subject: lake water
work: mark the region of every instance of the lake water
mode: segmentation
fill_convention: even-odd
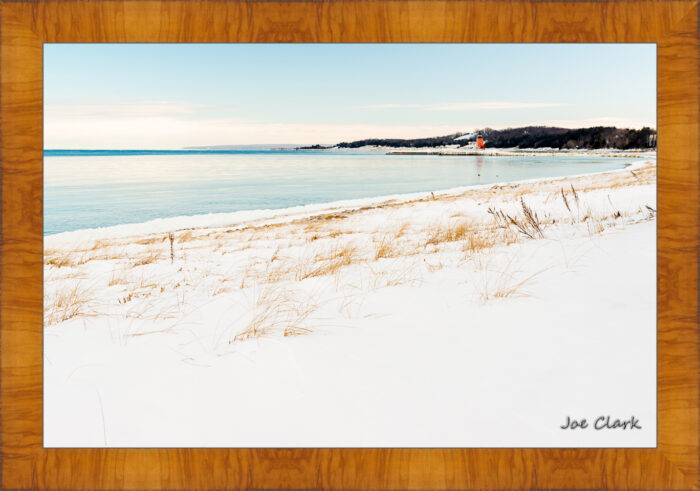
[[[44,160],[44,234],[143,222],[158,218],[263,209],[275,209],[343,200],[439,190],[471,185],[598,172],[622,168],[630,159],[587,157],[555,156],[521,157],[425,156],[387,155],[375,153],[353,153],[301,151],[153,152],[105,151],[47,151]]]

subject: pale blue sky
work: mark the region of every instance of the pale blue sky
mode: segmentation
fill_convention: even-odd
[[[46,44],[44,50],[45,148],[177,148],[196,145],[283,143],[331,143],[369,137],[410,137],[433,136],[488,126],[496,128],[536,124],[571,127],[609,125],[636,127],[656,125],[656,47],[652,44],[285,44]]]

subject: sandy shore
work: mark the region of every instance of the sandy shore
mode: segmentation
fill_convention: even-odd
[[[647,446],[655,443],[655,164],[642,161],[627,169],[591,175],[488,186],[431,195],[257,219],[231,225],[174,231],[172,249],[167,233],[82,237],[81,241],[47,237],[45,245],[45,444],[49,446],[551,446]],[[558,426],[571,407],[632,413],[648,422],[645,431],[634,433],[572,433],[563,440]],[[561,392],[556,401],[541,405],[533,395],[544,386]],[[633,373],[635,377],[622,391],[615,380]],[[589,405],[602,397],[609,402],[605,409]],[[499,421],[504,431],[489,431]]]

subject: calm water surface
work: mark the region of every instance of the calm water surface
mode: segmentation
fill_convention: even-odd
[[[630,159],[561,156],[515,157],[423,156],[287,151],[169,152],[79,151],[46,151],[44,162],[44,234],[141,222],[159,218],[260,209],[273,209],[350,199],[439,190],[470,185],[598,172],[623,167]]]

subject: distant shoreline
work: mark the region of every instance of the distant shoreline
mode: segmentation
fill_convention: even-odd
[[[458,156],[495,157],[538,156],[551,156],[560,157],[564,156],[581,157],[651,158],[656,158],[656,149],[630,149],[626,150],[610,148],[596,149],[561,149],[545,147],[533,148],[487,148],[483,150],[467,149],[456,146],[430,147],[405,147],[367,146],[352,148],[329,147],[323,148],[298,148],[297,151],[304,152],[353,153],[363,153],[363,152],[389,155]]]
[[[406,151],[400,150],[387,152],[386,155],[426,155],[449,156],[464,156],[493,157],[504,156],[508,157],[517,156],[586,156],[612,157],[639,158],[648,158],[650,152],[646,151],[640,151],[636,153],[628,151],[611,152],[607,149],[605,154],[593,151],[565,151],[548,149],[543,151],[536,149],[520,149],[510,151],[506,150],[498,150],[450,151]]]
[[[366,146],[355,148],[341,148],[337,147],[315,148],[302,148],[232,149],[178,149],[174,150],[162,149],[47,149],[43,151],[45,157],[94,156],[147,156],[170,155],[228,155],[258,153],[322,153],[326,152],[339,155],[346,154],[354,155],[360,153],[394,155],[470,156],[487,157],[510,156],[579,156],[635,158],[650,158],[656,155],[656,150],[642,149],[625,150],[613,149],[565,149],[543,148],[488,148],[484,150],[461,150],[449,147],[436,148],[432,147],[399,147]]]

